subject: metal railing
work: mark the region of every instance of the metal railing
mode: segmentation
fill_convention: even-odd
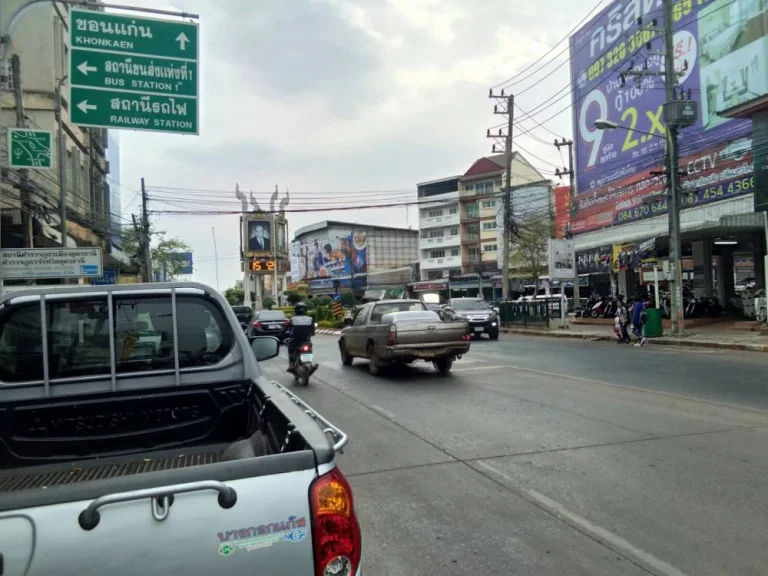
[[[525,327],[532,326],[542,326],[549,327],[550,319],[559,317],[560,312],[558,303],[553,304],[548,301],[532,301],[528,302],[497,302],[496,305],[499,309],[499,315],[502,323]]]

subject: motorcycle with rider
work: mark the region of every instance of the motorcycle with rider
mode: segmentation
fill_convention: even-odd
[[[289,321],[286,332],[286,342],[288,346],[288,365],[287,372],[292,374],[295,380],[301,380],[303,386],[307,386],[311,375],[317,370],[318,365],[314,363],[314,358],[311,338],[315,333],[315,326],[314,319],[307,314],[307,307],[305,303],[300,302],[295,305],[293,317]]]

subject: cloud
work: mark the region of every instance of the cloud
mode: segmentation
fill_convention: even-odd
[[[504,120],[491,114],[493,102],[487,99],[488,88],[518,73],[560,40],[589,8],[568,0],[551,0],[545,15],[539,3],[529,0],[294,0],[279,2],[246,0],[165,0],[166,6],[201,14],[201,135],[196,137],[125,132],[121,140],[122,154],[121,181],[135,189],[143,175],[149,187],[166,186],[234,191],[236,181],[243,190],[271,191],[275,183],[298,192],[330,192],[355,202],[359,190],[415,189],[415,183],[464,172],[476,158],[491,151],[484,130]],[[198,257],[197,279],[214,285],[216,276],[211,227],[215,227],[222,289],[241,276],[237,254],[239,247],[237,216],[165,216],[160,211],[171,207],[149,202],[160,227],[190,243]],[[512,86],[521,109],[531,111],[568,83],[568,65],[550,74],[556,63],[531,78]],[[290,230],[327,218],[406,225],[405,208],[290,214]],[[519,145],[548,162],[562,164],[551,134],[524,117],[517,133],[530,128],[534,132],[519,139]],[[559,135],[570,136],[570,116],[567,110],[545,125]],[[564,108],[571,100],[566,97],[534,117],[539,123]],[[210,203],[210,208],[235,206],[233,191]],[[157,0],[136,0],[134,4],[154,7]],[[554,170],[545,162],[530,158],[537,167]],[[415,208],[410,210],[411,225],[417,222]],[[132,200],[134,192],[125,192],[124,201]]]

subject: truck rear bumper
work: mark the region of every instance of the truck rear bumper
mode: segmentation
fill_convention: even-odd
[[[381,359],[387,361],[402,361],[420,359],[430,361],[439,358],[466,354],[470,348],[469,342],[460,342],[458,343],[435,345],[407,345],[388,347],[384,349]]]

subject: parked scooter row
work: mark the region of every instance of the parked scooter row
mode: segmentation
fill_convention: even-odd
[[[683,295],[683,306],[684,318],[699,318],[704,317],[717,318],[723,313],[723,308],[719,301],[716,297],[695,297],[689,290],[684,290]],[[660,306],[662,318],[671,318],[671,295],[667,292],[661,292],[660,297],[661,301]]]
[[[684,318],[699,318],[703,317],[718,318],[722,313],[724,309],[716,297],[696,297],[689,291],[685,289],[683,297],[684,313]],[[584,307],[575,311],[575,318],[614,318],[617,307],[617,299],[611,296],[603,296],[592,292]],[[669,293],[661,291],[659,307],[663,318],[671,318],[671,298]],[[630,308],[635,300],[631,297],[625,300],[625,305]]]

